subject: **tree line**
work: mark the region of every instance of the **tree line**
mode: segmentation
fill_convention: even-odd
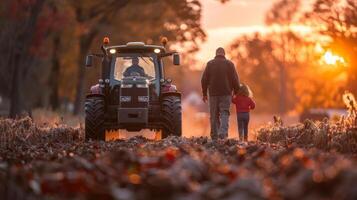
[[[188,52],[196,51],[200,43],[205,40],[206,35],[200,24],[201,12],[201,3],[196,0],[187,1],[177,0],[99,0],[95,1],[83,0],[66,0],[62,1],[44,0],[15,0],[11,1],[2,1],[0,9],[0,52],[1,56],[0,63],[0,95],[10,99],[10,117],[14,117],[35,107],[48,107],[58,111],[62,102],[73,102],[73,113],[77,114],[81,112],[83,97],[89,85],[97,81],[98,69],[86,72],[83,64],[86,53],[98,51],[101,40],[104,36],[109,36],[114,43],[124,43],[128,41],[143,41],[150,44],[159,42],[160,37],[165,36],[170,40],[170,44],[180,45]]]
[[[14,117],[37,107],[45,107],[57,110],[70,107],[75,115],[81,112],[83,98],[89,86],[97,82],[99,67],[86,71],[83,64],[86,53],[97,52],[104,36],[109,36],[112,43],[121,44],[130,41],[142,41],[150,44],[159,43],[160,37],[165,36],[169,38],[169,48],[173,45],[185,50],[186,55],[192,55],[207,38],[201,24],[202,7],[199,0],[99,0],[95,1],[85,0],[65,0],[61,1],[47,0],[13,0],[0,3],[0,96],[10,100],[10,116]],[[286,113],[292,110],[302,111],[309,108],[324,107],[342,107],[341,95],[346,89],[356,94],[357,88],[357,30],[357,0],[313,0],[311,7],[304,7],[301,0],[277,0],[266,14],[265,23],[268,28],[268,32],[239,36],[228,48],[229,55],[235,63],[242,80],[252,86],[260,111]],[[190,77],[191,73],[188,69],[169,68],[167,72],[180,84],[181,77]],[[332,65],[323,61],[328,52],[341,56],[345,62]],[[229,6],[230,0],[217,0]],[[185,56],[189,63],[193,65],[192,59]]]
[[[357,96],[357,0],[315,0],[310,7],[303,7],[302,0],[280,0],[275,2],[271,9],[266,14],[265,23],[268,28],[267,34],[257,33],[253,35],[245,35],[238,38],[230,45],[230,54],[237,66],[243,80],[253,87],[260,109],[266,112],[278,112],[283,114],[293,110],[301,112],[310,108],[343,108],[342,94],[346,91],[351,91]],[[341,57],[343,64],[340,59],[333,64],[325,61],[334,61],[335,56]]]

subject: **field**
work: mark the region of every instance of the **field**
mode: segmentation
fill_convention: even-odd
[[[149,140],[142,137],[105,142],[83,142],[83,129],[69,127],[62,125],[35,125],[29,117],[18,120],[2,119],[0,123],[1,138],[0,151],[0,193],[1,199],[150,199],[357,199],[357,190],[354,184],[357,182],[356,155],[357,129],[347,123],[311,122],[291,127],[284,127],[278,122],[258,130],[258,141],[245,143],[232,139],[213,141],[204,137],[190,139],[173,137],[158,141]]]

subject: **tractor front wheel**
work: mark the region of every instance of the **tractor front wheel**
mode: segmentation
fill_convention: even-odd
[[[105,140],[105,131],[104,124],[105,120],[104,115],[105,109],[104,111],[105,103],[103,97],[88,97],[85,102],[85,139],[86,141],[91,140]]]
[[[181,102],[181,98],[177,96],[166,96],[168,97],[163,97],[161,105],[161,117],[163,125],[162,134],[162,138],[165,138],[171,135],[182,137],[182,117]]]

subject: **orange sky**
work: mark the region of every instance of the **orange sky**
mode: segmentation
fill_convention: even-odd
[[[215,0],[201,0],[203,8],[202,17],[202,25],[207,34],[207,41],[201,46],[201,50],[197,53],[196,57],[200,62],[205,63],[214,56],[215,49],[220,46],[226,47],[228,45],[238,36],[245,33],[251,33],[257,31],[264,31],[264,20],[265,14],[273,4],[274,0],[231,0],[227,4],[222,4]]]
[[[214,57],[215,49],[220,46],[227,47],[234,39],[243,34],[257,32],[264,32],[268,31],[264,25],[265,14],[266,14],[276,0],[231,0],[223,5],[217,0],[201,0],[203,10],[202,13],[202,25],[207,34],[207,41],[201,46],[201,50],[196,55],[196,59],[200,62],[202,66],[196,66],[196,68],[202,68],[206,62]],[[308,6],[314,0],[301,0],[303,8],[307,8]]]

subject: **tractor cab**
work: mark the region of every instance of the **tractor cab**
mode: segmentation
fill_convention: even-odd
[[[177,52],[167,52],[164,46],[167,42],[163,41],[163,46],[153,45],[146,45],[141,42],[130,42],[125,45],[108,46],[110,40],[105,38],[102,48],[103,54],[96,54],[88,55],[86,61],[86,66],[91,66],[93,57],[102,57],[102,76],[99,80],[99,83],[91,87],[90,94],[87,95],[85,106],[86,116],[86,139],[105,139],[105,130],[121,129],[125,129],[129,131],[139,131],[142,129],[149,129],[158,131],[162,131],[162,136],[174,135],[181,136],[181,96],[174,85],[164,77],[164,68],[162,59],[172,55],[174,65],[179,65],[179,56]],[[98,115],[98,108],[94,107],[99,104],[102,105],[100,117]],[[98,117],[100,120],[100,124],[100,128],[98,124]]]

